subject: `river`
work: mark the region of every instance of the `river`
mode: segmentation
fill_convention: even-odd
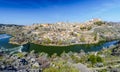
[[[46,46],[33,44],[29,44],[27,47],[30,47],[28,48],[29,50],[27,51],[35,50],[37,52],[44,52],[49,54],[50,55],[54,54],[52,53],[57,53],[59,55],[63,52],[70,52],[68,51],[76,52],[80,52],[80,50],[84,50],[86,52],[98,51],[102,49],[104,48],[102,47],[106,48],[111,47],[109,46],[114,45],[118,43],[118,41],[111,41],[109,42],[104,42],[96,44],[88,44],[78,45],[64,46]],[[2,47],[7,49],[16,48],[14,47],[19,47],[21,46],[10,44],[9,42],[9,38],[10,40],[11,36],[7,34],[0,34],[0,49]],[[26,45],[23,45],[23,47],[22,51],[27,50],[25,49],[26,47]]]

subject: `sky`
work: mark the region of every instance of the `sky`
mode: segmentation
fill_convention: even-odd
[[[0,23],[9,24],[16,24],[27,25],[35,23],[48,23],[65,22],[82,22],[87,21],[93,18],[100,18],[105,21],[115,21],[120,22],[120,0],[0,0]]]

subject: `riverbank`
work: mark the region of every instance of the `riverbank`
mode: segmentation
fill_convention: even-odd
[[[95,42],[91,42],[91,43],[88,42],[81,42],[81,43],[70,43],[70,44],[61,44],[61,45],[58,45],[58,44],[39,44],[39,43],[35,43],[35,42],[29,42],[29,43],[37,44],[37,45],[42,45],[42,46],[61,46],[61,47],[64,47],[64,46],[72,46],[72,45],[85,45],[86,44],[90,45],[90,44],[97,44],[102,42],[105,42],[104,40],[103,41],[95,41]],[[21,42],[20,44],[19,42],[16,42],[13,40],[13,38],[10,38],[9,43],[11,43],[11,44],[24,45],[24,44],[27,44],[28,42]],[[108,42],[106,41],[106,42]]]
[[[66,46],[79,45],[91,45],[89,44],[97,45],[97,44],[106,42],[115,41],[116,40],[117,42],[117,39],[112,39],[114,40],[103,40],[92,42],[91,43],[87,42],[76,43],[64,44],[59,45],[57,44],[41,44],[34,42],[30,41],[32,42],[29,42],[30,43],[36,44],[36,45],[49,46],[55,46],[60,47],[58,46],[62,47]],[[22,45],[23,45],[28,43],[28,41],[20,42],[18,42],[14,41],[14,38],[10,38],[9,43],[13,44]]]
[[[67,46],[76,45],[89,44],[96,44],[100,42],[98,41],[94,41],[96,42],[90,42],[92,43],[86,42],[76,43],[64,44],[41,44],[33,42],[30,42],[38,45],[49,46]],[[22,43],[16,42],[14,41],[12,37],[9,42],[9,43],[13,44],[22,45],[29,43],[27,42],[20,42]],[[104,41],[99,41],[102,42]]]

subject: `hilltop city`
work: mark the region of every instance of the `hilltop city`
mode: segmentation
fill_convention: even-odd
[[[100,41],[104,41],[118,39],[120,38],[120,25],[116,24],[112,23],[114,22],[109,22],[103,21],[100,19],[97,18],[93,19],[89,20],[91,21],[87,21],[83,23],[68,23],[70,22],[64,23],[65,22],[60,22],[53,24],[35,24],[27,26],[17,25],[0,25],[0,33],[5,33],[9,34],[13,36],[10,40],[10,43],[23,45],[29,42],[41,45],[55,45],[62,46],[78,44],[91,44],[98,43]]]

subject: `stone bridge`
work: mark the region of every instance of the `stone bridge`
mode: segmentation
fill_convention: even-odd
[[[10,54],[14,53],[15,52],[22,52],[22,50],[23,46],[17,46],[19,47],[11,48],[6,48],[2,47],[0,48],[0,52],[3,52],[1,51],[6,52],[10,52]]]

